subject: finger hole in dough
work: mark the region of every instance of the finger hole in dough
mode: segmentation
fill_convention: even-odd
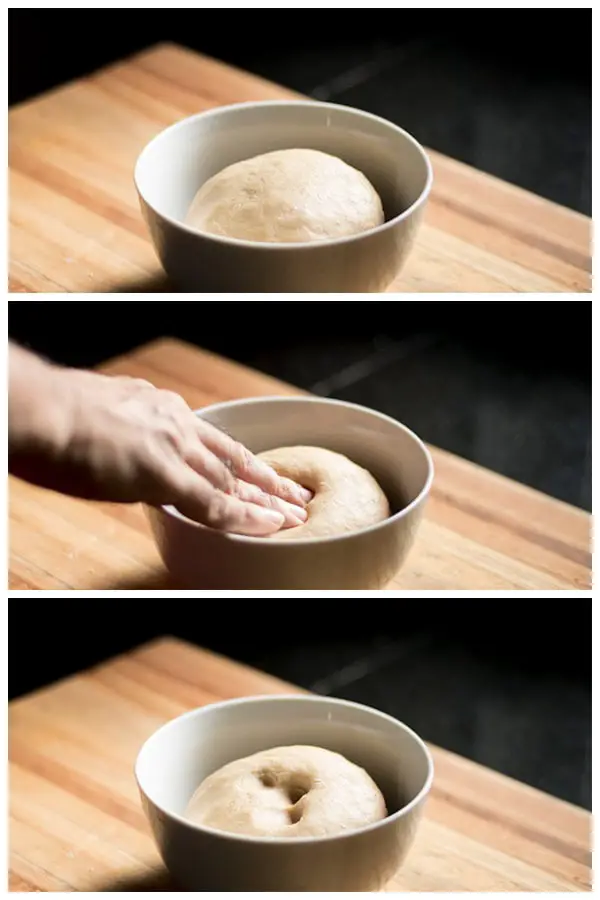
[[[307,746],[276,747],[227,764],[204,780],[189,803],[186,815],[195,823],[231,833],[290,838],[334,834],[367,825],[385,818],[387,814],[386,803],[380,790],[368,773],[339,754],[320,748]]]

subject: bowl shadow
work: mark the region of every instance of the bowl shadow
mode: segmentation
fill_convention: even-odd
[[[179,292],[176,286],[162,270],[157,270],[154,274],[132,279],[125,279],[118,287],[113,289],[113,293],[166,293]]]
[[[161,271],[157,271],[155,274],[133,279],[124,279],[122,283],[110,292],[117,293],[192,293],[194,294],[201,293],[205,290],[208,293],[222,293],[207,283],[205,288],[200,285],[198,291],[191,292],[185,291],[171,278]]]
[[[176,884],[166,869],[163,869],[152,872],[148,872],[143,874],[128,876],[124,878],[115,878],[97,889],[99,892],[180,892],[181,888]]]
[[[120,578],[110,582],[99,583],[94,589],[112,591],[129,591],[140,590],[144,591],[163,590],[186,590],[167,572],[163,570],[154,573]]]

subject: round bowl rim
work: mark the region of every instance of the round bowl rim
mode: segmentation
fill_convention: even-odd
[[[301,100],[268,100],[242,102],[215,107],[181,119],[163,129],[146,143],[137,158],[134,169],[134,182],[138,194],[154,214],[172,226],[188,234],[227,246],[269,251],[304,250],[348,244],[358,241],[365,237],[386,231],[414,214],[426,201],[430,193],[433,180],[433,168],[428,155],[423,146],[409,132],[382,117],[350,106],[323,101]],[[180,129],[201,118],[216,116],[241,108],[260,108],[278,106],[305,106],[341,109],[357,116],[379,122],[398,134],[415,147],[425,164],[426,174],[425,184],[416,200],[399,214],[381,224],[354,235],[314,242],[291,242],[287,243],[251,241],[203,232],[159,210],[154,204],[150,203],[140,187],[140,172],[144,157],[154,144],[159,142],[168,134]]]
[[[316,546],[349,540],[357,536],[385,529],[406,516],[425,501],[430,491],[434,476],[434,466],[431,453],[424,442],[412,430],[402,423],[383,413],[352,402],[329,398],[273,395],[238,399],[220,402],[194,410],[195,415],[234,406],[251,405],[263,402],[298,402],[337,406],[360,411],[392,424],[410,437],[417,445],[424,455],[427,467],[427,475],[424,485],[412,501],[397,512],[378,523],[345,534],[305,539],[277,539],[274,535],[268,538],[222,532],[204,526],[182,515],[177,509],[170,505],[161,505],[152,509],[162,514],[200,532],[208,530],[214,535],[218,535],[221,540],[254,545],[280,547]]]
[[[367,705],[337,698],[314,695],[290,694],[281,694],[275,695],[263,694],[246,697],[242,697],[216,702],[192,709],[165,723],[148,737],[138,752],[134,768],[135,779],[141,793],[160,813],[179,824],[192,830],[230,841],[262,845],[281,846],[291,846],[331,842],[378,830],[399,820],[407,815],[425,799],[430,791],[434,776],[434,764],[432,755],[424,740],[409,726],[390,715]],[[427,766],[427,774],[424,784],[416,795],[410,802],[382,820],[362,827],[338,834],[314,837],[288,838],[249,835],[226,832],[193,822],[178,813],[174,813],[155,801],[142,785],[139,770],[142,756],[152,741],[184,719],[199,717],[209,711],[220,708],[267,702],[277,703],[282,701],[315,704],[332,704],[336,706],[361,710],[390,723],[412,738],[424,755]]]

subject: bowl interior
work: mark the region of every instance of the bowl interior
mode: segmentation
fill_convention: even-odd
[[[376,479],[387,496],[393,513],[398,512],[417,499],[427,484],[431,473],[431,462],[428,452],[420,440],[408,429],[391,419],[365,408],[341,402],[306,398],[263,398],[255,400],[234,402],[210,407],[197,412],[207,421],[231,435],[255,453],[284,446],[305,445],[322,447],[342,454],[369,471]]]
[[[340,753],[367,771],[382,790],[391,814],[404,807],[419,795],[430,779],[431,764],[428,752],[416,735],[400,723],[369,708],[328,698],[296,697],[281,696],[249,699],[219,704],[194,711],[169,723],[153,735],[141,750],[135,771],[141,788],[151,801],[168,813],[182,815],[196,788],[210,774],[227,763],[259,751],[279,746],[299,744],[318,746]]]
[[[339,157],[365,174],[381,197],[387,220],[395,218],[414,204],[425,190],[430,178],[429,164],[423,150],[411,136],[386,121],[350,108],[323,103],[301,102],[245,104],[222,108],[187,119],[164,131],[147,146],[140,156],[136,169],[136,181],[140,192],[148,204],[161,214],[176,220],[183,221],[197,190],[209,178],[230,164],[269,151],[294,148],[316,149]]]

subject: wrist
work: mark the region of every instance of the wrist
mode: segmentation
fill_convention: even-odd
[[[20,350],[10,358],[9,391],[9,454],[53,458],[59,456],[69,441],[71,415],[69,397],[68,370]]]

